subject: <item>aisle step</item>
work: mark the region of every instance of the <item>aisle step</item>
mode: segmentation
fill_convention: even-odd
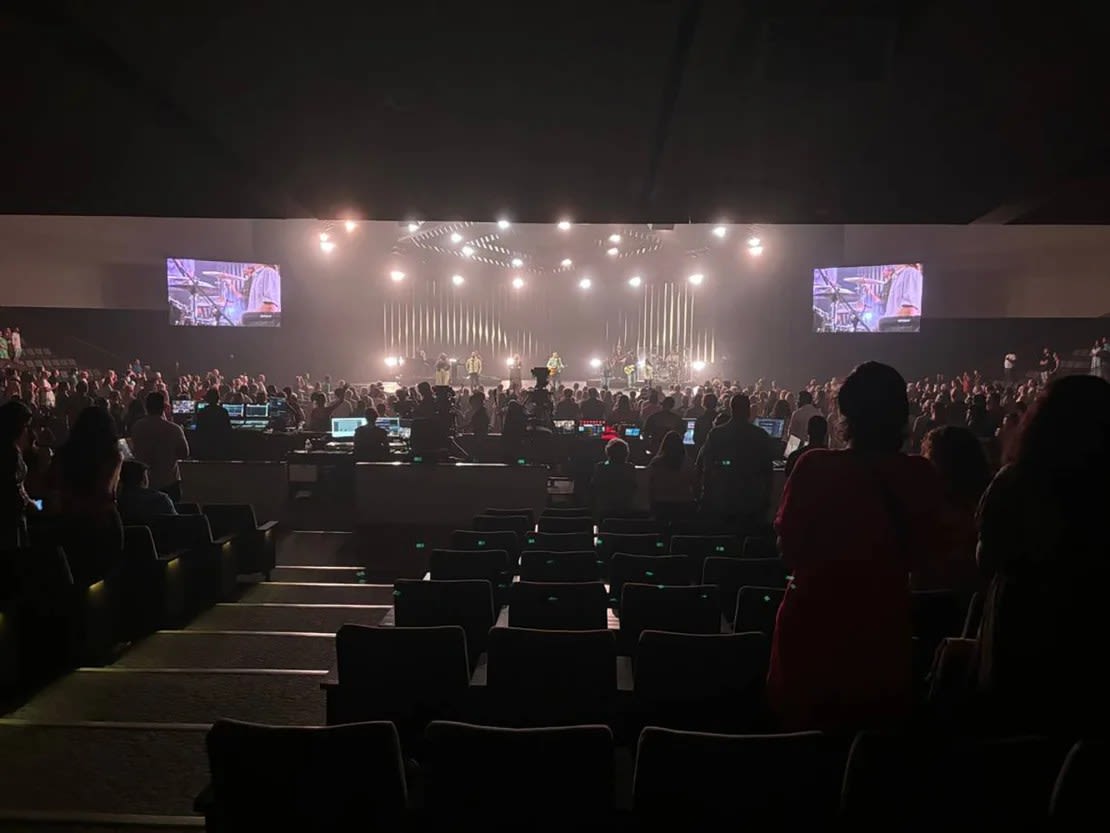
[[[276,566],[271,574],[271,582],[339,583],[364,584],[368,583],[366,569],[362,567],[344,567],[300,565]]]
[[[36,722],[77,722],[100,721],[190,723],[210,723],[222,717],[256,722],[297,725],[319,725],[325,722],[324,705],[318,687],[323,674],[285,671],[262,674],[243,672],[126,670],[114,667],[106,669],[80,669],[54,682],[12,714],[12,718]]]
[[[215,606],[197,617],[186,629],[190,631],[202,630],[253,631],[293,631],[334,633],[342,625],[348,623],[367,625],[377,625],[390,609],[390,605],[310,605],[273,603],[265,604],[223,603]]]
[[[304,582],[262,582],[251,587],[244,592],[240,600],[245,603],[326,604],[330,605],[343,604],[368,605],[381,604],[390,605],[392,602],[393,584],[308,583]]]
[[[160,631],[145,639],[123,654],[113,667],[120,668],[211,669],[278,669],[325,670],[334,665],[334,635],[329,633],[260,632],[242,631]]]

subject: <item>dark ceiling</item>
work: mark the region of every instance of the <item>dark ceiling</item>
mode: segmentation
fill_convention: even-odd
[[[0,10],[0,58],[4,63],[2,212],[192,216],[428,218],[607,221],[862,222],[1100,222],[1107,219],[1107,63],[1098,4],[983,2],[790,2],[786,0],[677,0],[358,3],[68,2],[21,0]]]

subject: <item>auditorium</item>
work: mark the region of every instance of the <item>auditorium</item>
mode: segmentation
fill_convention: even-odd
[[[15,95],[3,130],[11,174],[0,199],[0,483],[0,745],[0,833],[415,830],[929,830],[947,826],[1053,831],[1092,830],[1110,820],[1101,792],[1109,782],[1105,593],[1110,557],[1102,514],[1110,503],[1110,219],[1099,139],[1108,118],[1095,91],[1107,71],[1089,26],[1015,9],[1006,27],[990,12],[943,3],[876,9],[669,0],[530,10],[498,4],[257,10],[237,3],[174,12],[134,4],[54,4],[2,13]]]

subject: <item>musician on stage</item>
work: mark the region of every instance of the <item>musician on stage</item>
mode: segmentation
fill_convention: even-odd
[[[451,381],[451,365],[446,354],[442,352],[437,359],[434,368],[434,382],[435,386],[449,386]]]
[[[482,370],[482,360],[477,351],[473,351],[466,361],[466,370],[469,382],[472,388],[480,385],[480,378]]]
[[[632,389],[636,383],[637,365],[635,358],[629,354],[624,360],[623,371],[627,380],[627,388]]]
[[[509,360],[509,390],[519,390],[522,386],[522,360],[519,353],[514,353]]]
[[[565,366],[561,358],[557,352],[553,351],[546,364],[549,371],[551,384],[557,382]]]
[[[920,317],[923,279],[919,264],[898,264],[891,268],[889,289],[886,300],[885,317]]]

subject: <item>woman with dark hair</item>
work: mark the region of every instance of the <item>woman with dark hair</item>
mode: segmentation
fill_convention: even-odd
[[[912,579],[913,589],[955,589],[969,595],[980,588],[979,574],[975,562],[977,532],[975,515],[980,499],[991,481],[992,473],[982,442],[971,429],[960,426],[945,426],[932,429],[925,437],[922,444],[922,455],[931,462],[939,474],[945,493],[944,519],[948,532],[949,547],[944,556],[914,572]]]
[[[896,722],[908,715],[912,699],[912,671],[909,575],[940,549],[942,491],[938,476],[926,460],[901,454],[908,418],[906,383],[895,369],[872,361],[857,367],[840,388],[838,399],[847,451],[814,449],[801,457],[787,482],[776,521],[783,560],[793,575],[777,615],[768,680],[768,697],[784,726],[793,729],[845,729]]]
[[[1101,662],[1110,638],[1105,596],[1110,576],[1110,542],[1105,527],[1110,494],[1110,383],[1086,374],[1054,380],[1028,410],[1016,438],[1012,463],[999,472],[983,497],[979,515],[979,567],[990,583],[985,599],[976,666],[978,687],[989,703],[986,713],[1014,730],[1082,732],[1084,737],[1105,734],[1110,727],[1106,705],[1110,695],[1110,679]]]
[[[11,400],[0,407],[0,548],[17,548],[27,545],[27,514],[31,506],[31,501],[26,492],[24,482],[29,472],[23,455],[30,449],[32,412],[19,400]]]
[[[97,581],[120,562],[123,546],[123,530],[115,499],[122,461],[122,455],[110,415],[100,408],[89,407],[80,412],[67,440],[59,450],[53,464],[52,491],[47,509],[54,517],[55,543],[63,547],[76,583],[87,586]]]
[[[654,515],[660,519],[670,519],[686,513],[695,501],[694,489],[696,480],[696,471],[693,463],[687,454],[682,434],[670,430],[664,435],[658,452],[648,467],[649,494]]]

